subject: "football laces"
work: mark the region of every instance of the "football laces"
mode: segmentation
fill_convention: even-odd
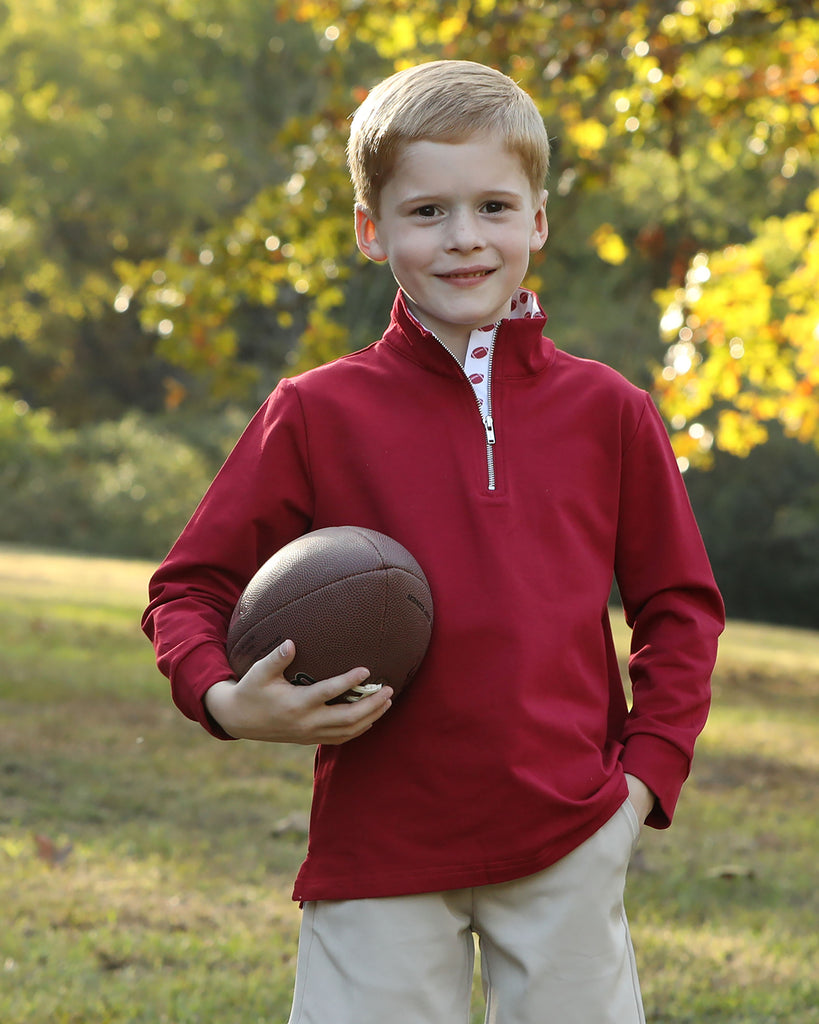
[[[353,687],[345,693],[344,697],[346,702],[353,703],[358,701],[365,697],[377,692],[381,689],[383,684],[379,682],[365,682]]]

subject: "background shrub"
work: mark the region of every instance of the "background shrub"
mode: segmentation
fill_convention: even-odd
[[[0,540],[96,553],[155,559],[162,557],[193,511],[217,468],[223,448],[214,435],[202,449],[174,433],[165,422],[132,412],[117,422],[103,422],[72,430],[56,428],[48,413],[30,411],[25,404],[0,397]]]

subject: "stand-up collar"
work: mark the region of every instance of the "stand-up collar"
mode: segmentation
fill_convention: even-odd
[[[546,369],[554,359],[555,344],[542,333],[547,319],[534,293],[523,290],[519,295],[519,304],[523,309],[523,315],[513,315],[500,321],[495,343],[494,378],[512,378],[536,374]],[[420,324],[408,309],[403,292],[399,289],[394,302],[389,325],[383,339],[415,362],[435,372],[447,375],[457,375],[463,372],[459,364],[433,334]]]

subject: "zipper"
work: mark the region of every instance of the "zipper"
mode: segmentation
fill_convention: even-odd
[[[483,420],[486,436],[488,487],[488,491],[494,491],[496,488],[494,457],[493,447],[496,442],[493,419],[490,413]]]
[[[490,344],[488,359],[487,378],[486,415],[482,417],[486,438],[486,448],[488,483],[488,490],[493,492],[496,488],[496,482],[494,452],[494,446],[496,442],[496,437],[492,409],[492,374],[495,343],[500,323],[498,321],[494,327]],[[476,397],[476,402],[480,414],[480,405]]]
[[[489,348],[487,375],[487,411],[485,415],[481,414],[480,402],[466,374],[463,366],[444,342],[434,334],[432,335],[457,363],[475,399],[476,406],[484,428],[486,451],[487,477],[487,489],[493,492],[496,488],[496,479],[494,453],[494,446],[496,442],[496,434],[492,410],[492,373],[495,342],[500,324],[499,320],[494,326]]]

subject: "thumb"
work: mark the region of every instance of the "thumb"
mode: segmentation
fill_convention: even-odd
[[[285,670],[292,662],[296,655],[295,645],[292,640],[287,639],[262,659],[261,658],[259,664],[264,666],[265,675],[270,676],[282,676]]]

